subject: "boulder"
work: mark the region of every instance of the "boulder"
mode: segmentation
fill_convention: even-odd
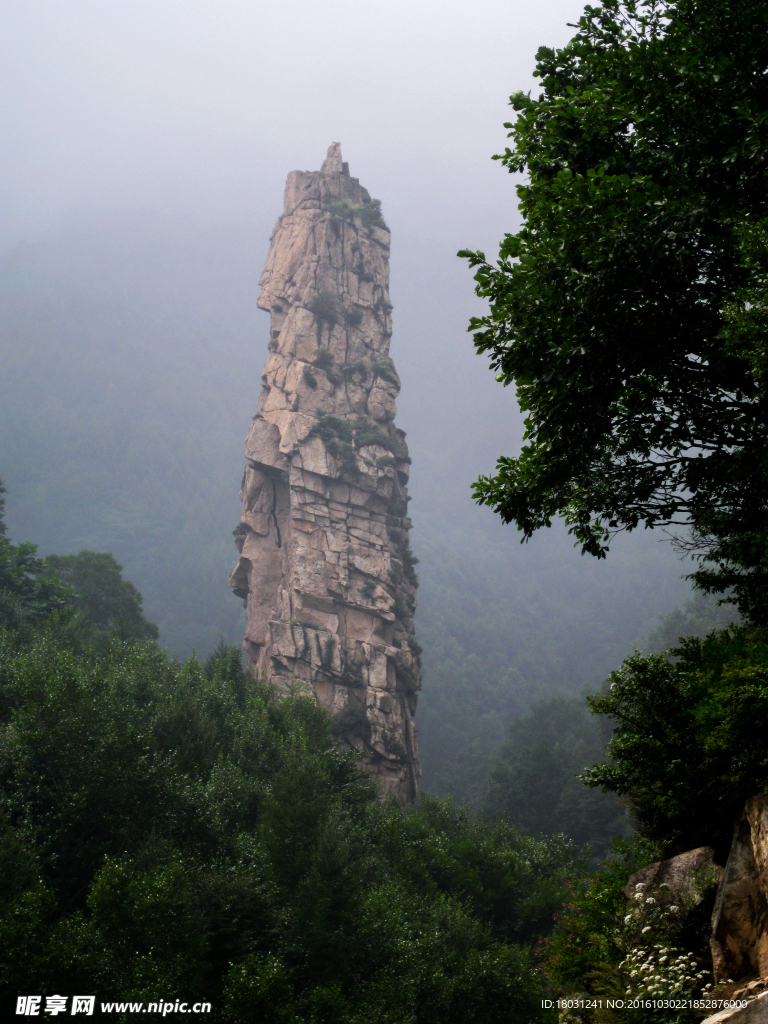
[[[747,1001],[745,1006],[724,1009],[705,1019],[701,1024],[741,1024],[768,1024],[768,991],[755,998]]]
[[[694,905],[701,901],[701,891],[708,882],[719,879],[722,869],[713,862],[714,849],[707,847],[701,847],[647,866],[634,873],[630,878],[624,891],[628,900],[633,898],[638,884],[644,884],[649,893],[659,888],[663,884],[668,885],[670,898],[673,903]]]

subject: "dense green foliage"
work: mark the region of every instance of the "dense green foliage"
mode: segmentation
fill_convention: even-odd
[[[6,488],[0,479],[0,625],[8,625],[17,629],[45,621],[54,611],[65,611],[69,594],[59,580],[46,573],[43,561],[36,556],[37,546],[27,540],[14,545],[7,536],[7,528],[4,517]]]
[[[768,733],[768,648],[762,633],[741,626],[732,633],[713,634],[704,640],[689,638],[675,651],[673,660],[663,656],[634,656],[610,677],[609,693],[589,699],[595,711],[615,721],[615,729],[608,747],[610,762],[584,772],[585,781],[625,796],[642,831],[649,837],[666,841],[675,852],[710,844],[725,856],[731,839],[735,814],[740,813],[747,798],[768,786],[768,753],[764,739]]]
[[[207,666],[171,661],[152,644],[113,640],[107,651],[76,654],[49,628],[27,645],[6,631],[0,641],[0,885],[0,982],[6,1006],[16,991],[92,991],[104,996],[149,1001],[161,990],[212,1000],[219,1020],[399,1022],[484,1020],[527,1023],[540,1017],[541,981],[531,954],[532,943],[548,932],[574,857],[567,843],[535,840],[502,824],[485,824],[446,804],[428,800],[409,810],[381,804],[355,756],[338,750],[326,715],[311,697],[279,699],[244,676],[238,660],[222,651]]]
[[[204,663],[172,660],[151,641],[157,632],[141,615],[141,597],[112,556],[83,552],[76,556],[50,557],[17,579],[18,605],[36,614],[0,621],[0,1002],[10,1010],[19,992],[97,991],[100,999],[154,1002],[160,993],[213,1003],[215,1020],[372,1024],[483,1020],[527,1023],[542,1019],[543,982],[533,956],[534,943],[549,931],[575,863],[573,846],[563,840],[537,840],[501,822],[483,822],[452,806],[427,799],[408,809],[382,803],[357,754],[339,750],[330,719],[311,695],[279,697],[244,673],[241,652],[221,642]],[[41,575],[63,598],[44,620],[36,603]]]
[[[524,228],[504,238],[496,267],[481,253],[464,253],[477,268],[477,294],[490,300],[490,313],[472,321],[477,351],[488,354],[499,381],[514,385],[528,420],[525,442],[518,458],[501,458],[494,476],[480,478],[475,494],[528,536],[561,514],[586,552],[603,557],[614,532],[673,523],[694,527],[694,543],[705,559],[697,582],[719,592],[732,588],[742,611],[761,621],[768,616],[767,517],[768,509],[768,425],[765,412],[765,295],[768,199],[768,14],[760,0],[608,0],[585,11],[573,40],[563,50],[540,49],[536,68],[543,87],[538,100],[518,93],[511,100],[520,117],[510,128],[514,144],[500,158],[511,172],[528,171],[528,180],[518,187]]]

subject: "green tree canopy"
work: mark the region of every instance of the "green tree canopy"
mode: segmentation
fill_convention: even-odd
[[[34,629],[56,612],[73,642],[87,645],[114,634],[125,640],[158,640],[159,630],[143,616],[142,596],[133,584],[122,577],[122,566],[111,554],[86,551],[73,555],[50,555],[43,559],[37,557],[37,546],[28,540],[14,545],[8,538],[4,515],[6,489],[0,479],[0,627]]]
[[[521,455],[499,459],[496,474],[477,481],[475,495],[528,536],[561,514],[584,551],[602,557],[616,531],[675,524],[688,528],[704,560],[696,576],[699,584],[722,593],[732,586],[741,610],[758,621],[768,618],[768,429],[765,392],[768,249],[768,11],[759,0],[607,0],[601,6],[587,7],[572,41],[563,50],[539,49],[536,73],[543,83],[537,100],[519,93],[510,100],[520,116],[509,128],[513,144],[498,158],[512,173],[527,171],[528,179],[518,187],[523,228],[505,236],[495,266],[480,252],[462,252],[476,268],[477,294],[490,300],[490,313],[471,322],[478,352],[488,354],[499,381],[516,386],[527,427]]]
[[[616,727],[607,749],[609,760],[585,771],[581,776],[588,785],[622,795],[642,834],[666,844],[668,851],[678,852],[704,845],[714,846],[724,864],[732,838],[734,819],[741,811],[747,798],[768,786],[768,757],[765,740],[768,729],[768,649],[763,632],[737,626],[732,632],[713,633],[705,639],[689,638],[671,652],[675,660],[660,655],[632,656],[610,678],[610,689],[604,694],[588,698],[594,712],[612,719]]]
[[[459,1024],[476,1020],[512,1024],[552,1020],[540,1005],[546,990],[532,950],[540,937],[549,933],[575,867],[573,849],[565,841],[534,839],[502,823],[479,822],[450,804],[426,800],[407,809],[378,801],[372,777],[360,770],[358,754],[341,751],[331,733],[329,716],[310,695],[279,697],[244,674],[239,653],[220,649],[207,665],[172,660],[152,642],[127,643],[116,638],[81,655],[60,643],[60,634],[44,629],[28,643],[0,629],[0,1007],[12,1008],[20,991],[97,991],[100,998],[152,1002],[165,992],[214,1003],[210,1020],[238,1024],[259,1020],[300,1024]]]
[[[66,609],[68,592],[57,578],[45,573],[44,562],[36,556],[37,546],[27,540],[15,545],[6,536],[7,528],[4,518],[6,488],[0,479],[0,626],[16,628],[41,622],[56,611],[62,612]]]
[[[159,633],[157,626],[147,621],[142,612],[142,595],[132,583],[122,577],[123,567],[112,554],[84,550],[75,555],[49,555],[43,560],[46,575],[60,580],[70,588],[69,606],[74,612],[80,633],[88,640],[114,632],[126,640],[158,639]]]

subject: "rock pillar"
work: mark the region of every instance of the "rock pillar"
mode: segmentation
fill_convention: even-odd
[[[251,669],[285,692],[295,687],[311,691],[331,714],[333,731],[342,744],[364,752],[366,766],[381,780],[383,793],[407,800],[416,795],[419,770],[413,719],[420,682],[419,650],[413,631],[417,580],[410,548],[406,489],[410,464],[404,433],[394,425],[400,381],[389,353],[391,322],[388,281],[390,235],[379,205],[349,172],[338,145],[333,143],[319,172],[290,172],[286,183],[284,211],[275,227],[260,284],[259,307],[270,314],[271,334],[257,411],[246,440],[246,465],[241,488],[242,518],[234,534],[241,556],[229,582],[248,610],[244,644]]]

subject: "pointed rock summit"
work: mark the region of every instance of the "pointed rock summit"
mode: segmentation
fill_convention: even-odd
[[[257,411],[246,440],[246,466],[241,489],[242,519],[235,532],[240,558],[229,582],[248,608],[245,642],[251,670],[284,691],[297,687],[312,691],[331,714],[333,731],[342,744],[366,753],[366,766],[380,778],[384,794],[408,800],[416,795],[419,770],[413,720],[420,681],[419,649],[414,634],[416,579],[407,518],[409,459],[404,435],[394,424],[400,381],[389,354],[392,309],[388,297],[390,235],[378,203],[349,173],[338,143],[333,143],[319,172],[291,171],[286,182],[284,211],[275,227],[260,284],[259,307],[271,314],[271,335]]]

